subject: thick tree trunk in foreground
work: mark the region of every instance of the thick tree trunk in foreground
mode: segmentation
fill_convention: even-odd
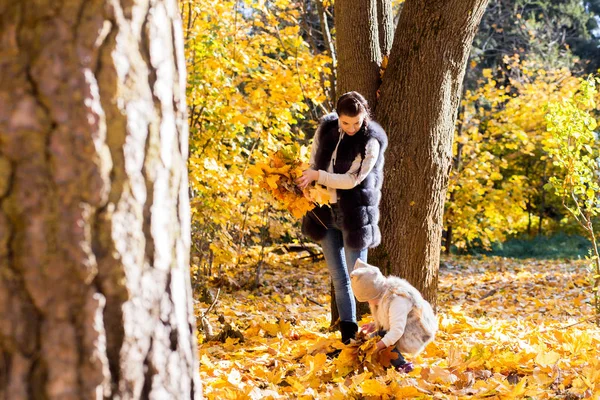
[[[134,2],[110,0],[60,2],[0,0],[0,229],[0,399],[134,399],[143,398],[190,399],[202,397],[199,382],[188,261],[190,235],[186,169],[187,137],[183,43],[176,1]]]
[[[421,290],[424,296],[435,305],[436,297],[443,215],[449,173],[452,163],[452,146],[454,126],[461,93],[461,86],[473,38],[488,0],[456,0],[440,1],[406,0],[397,28],[389,63],[383,80],[376,118],[387,131],[389,138],[381,210],[382,243],[373,254],[372,261],[383,268],[404,277]]]

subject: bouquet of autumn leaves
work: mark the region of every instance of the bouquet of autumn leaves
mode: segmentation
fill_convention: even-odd
[[[330,198],[326,188],[319,185],[310,186],[302,190],[296,185],[296,181],[309,166],[306,161],[308,152],[307,147],[293,144],[281,148],[268,157],[269,162],[259,162],[248,168],[247,174],[259,182],[260,187],[266,190],[292,214],[297,220],[317,205],[329,204]]]

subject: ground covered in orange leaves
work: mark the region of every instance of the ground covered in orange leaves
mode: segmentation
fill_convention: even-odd
[[[339,343],[338,333],[329,331],[329,279],[324,263],[301,263],[288,260],[265,268],[263,277],[264,287],[251,291],[242,289],[222,291],[208,318],[215,338],[227,323],[230,329],[225,341],[209,340],[200,334],[199,356],[205,396],[210,399],[456,399],[477,398],[500,399],[526,398],[535,399],[600,399],[600,330],[591,322],[583,322],[592,315],[587,274],[583,261],[516,260],[497,258],[453,258],[445,260],[440,270],[439,311],[440,330],[436,339],[424,352],[412,360],[417,367],[409,374],[402,374],[381,365],[387,356],[374,352],[373,340],[344,348],[338,358],[330,359],[325,355]],[[197,303],[199,316],[208,309],[209,304]]]

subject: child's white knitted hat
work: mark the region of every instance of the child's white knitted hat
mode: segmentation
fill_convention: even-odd
[[[352,289],[357,301],[364,302],[375,299],[381,295],[385,289],[386,279],[378,268],[368,264],[357,258],[353,271],[350,276]]]

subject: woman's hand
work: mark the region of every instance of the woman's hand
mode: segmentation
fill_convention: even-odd
[[[360,330],[365,333],[370,333],[374,331],[375,329],[375,324],[376,323],[372,322],[361,326]]]
[[[376,345],[377,349],[377,351],[380,351],[386,348],[387,347],[384,342],[380,340],[381,341],[378,341]]]
[[[308,185],[314,181],[318,180],[319,176],[319,171],[311,169],[308,169],[303,172],[301,177],[297,179],[296,183],[297,183],[301,190],[307,187]]]

